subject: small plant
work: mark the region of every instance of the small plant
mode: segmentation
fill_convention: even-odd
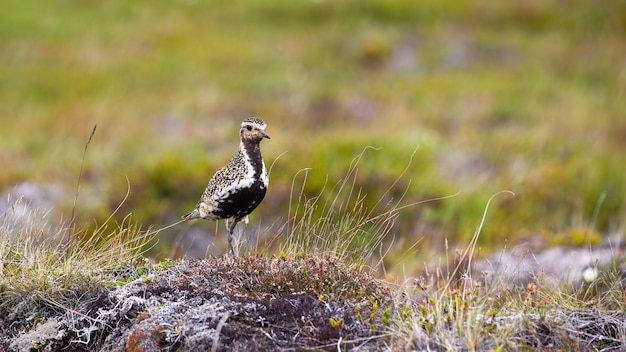
[[[36,351],[43,351],[47,345],[47,344],[36,341],[32,341],[32,349],[34,349]]]
[[[338,330],[342,329],[344,324],[344,318],[341,318],[337,320],[335,318],[331,317],[329,320],[331,327]]]
[[[286,260],[286,254],[285,252],[281,250],[278,255],[278,258],[282,260]]]
[[[355,314],[357,321],[362,323],[363,322],[363,318],[362,318],[360,305],[356,304],[354,308]]]
[[[391,324],[392,307],[390,306],[383,311],[383,312],[381,316],[381,320],[383,325],[388,326],[392,325]]]
[[[369,301],[371,310],[371,313],[369,319],[371,323],[374,323],[376,321],[378,310],[378,303],[376,299],[372,297]]]
[[[169,268],[175,265],[176,263],[176,261],[174,261],[168,258],[165,258],[158,263],[154,265],[154,269],[159,270],[164,270]]]

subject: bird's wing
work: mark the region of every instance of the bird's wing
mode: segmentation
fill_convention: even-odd
[[[231,194],[239,189],[243,188],[248,187],[252,184],[253,180],[251,178],[247,178],[240,174],[233,174],[226,172],[220,180],[219,185],[215,181],[214,189],[211,194],[213,199],[219,202],[224,200],[228,198]]]
[[[246,168],[245,164],[239,162],[239,158],[234,158],[227,165],[218,170],[209,182],[206,192],[206,196],[217,202],[223,201],[232,193],[238,189],[249,186],[254,181]]]

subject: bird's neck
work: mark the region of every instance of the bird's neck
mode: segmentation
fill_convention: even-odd
[[[260,149],[260,144],[258,143],[247,141],[241,141],[240,146],[240,150],[243,155],[246,162],[249,162],[253,169],[256,177],[260,176],[264,168],[263,161]]]

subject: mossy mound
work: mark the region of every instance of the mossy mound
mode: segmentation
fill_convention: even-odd
[[[29,300],[28,304],[13,304],[2,311],[2,335],[0,344],[3,350],[20,351],[44,348],[49,351],[71,350],[80,351],[184,351],[207,350],[227,351],[295,349],[336,350],[338,345],[343,349],[378,350],[389,343],[389,316],[392,312],[391,291],[358,267],[348,265],[333,257],[305,254],[292,259],[252,257],[210,257],[202,260],[159,263],[147,270],[129,270],[125,267],[112,273],[108,291],[96,290],[60,305],[54,302]]]

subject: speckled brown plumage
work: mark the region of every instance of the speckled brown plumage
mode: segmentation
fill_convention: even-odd
[[[260,203],[264,198],[268,184],[268,175],[262,157],[260,149],[260,143],[263,138],[270,138],[265,132],[266,122],[257,117],[253,117],[244,120],[241,125],[240,136],[241,140],[239,149],[233,158],[223,167],[216,172],[209,182],[207,187],[193,211],[181,217],[187,220],[199,218],[211,220],[226,219],[228,232],[229,251],[234,254],[232,243],[232,235],[234,228],[238,222],[246,218]]]

